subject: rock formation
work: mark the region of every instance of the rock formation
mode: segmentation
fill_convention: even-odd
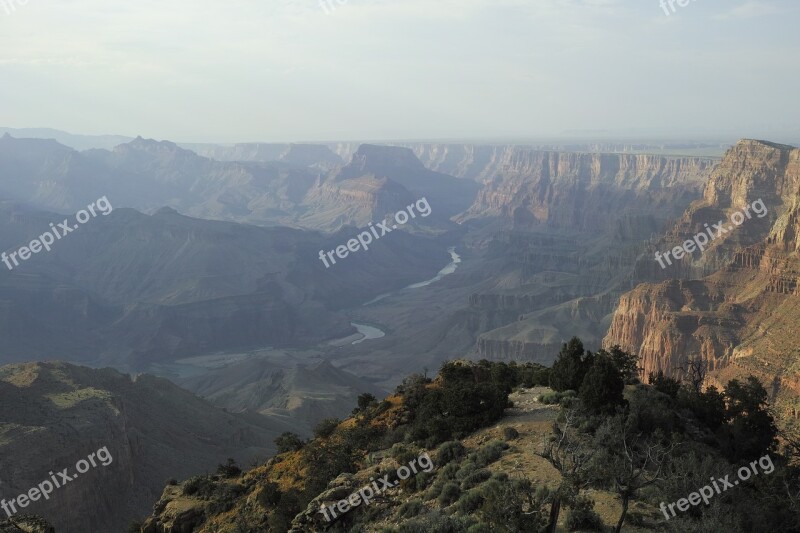
[[[622,297],[603,344],[617,344],[642,356],[644,373],[661,370],[680,376],[685,358],[701,358],[715,371],[713,378],[721,381],[749,373],[759,375],[779,398],[778,405],[786,411],[796,408],[793,396],[798,394],[798,329],[800,318],[797,285],[800,265],[797,258],[800,202],[800,149],[763,141],[743,140],[730,150],[713,173],[702,198],[693,204],[663,238],[656,240],[637,266],[637,277],[653,279],[677,278],[640,285]],[[690,238],[718,220],[723,220],[730,231],[715,238],[704,252],[695,251],[664,270],[642,266],[653,260],[653,250],[667,250]],[[761,199],[767,210],[761,217],[754,215],[733,228],[730,215]]]

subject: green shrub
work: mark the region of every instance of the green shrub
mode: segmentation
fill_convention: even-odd
[[[412,518],[420,514],[423,509],[423,502],[418,499],[412,499],[407,502],[403,503],[398,510],[397,517],[405,519]]]
[[[333,434],[333,433],[341,422],[338,418],[328,418],[323,420],[322,420],[315,426],[314,431],[314,436],[317,438],[324,438],[328,437]]]
[[[420,472],[419,474],[413,475],[405,480],[400,480],[400,486],[405,490],[411,492],[418,492],[426,488],[435,477],[432,472]]]
[[[392,446],[390,453],[392,458],[394,458],[397,463],[401,465],[406,465],[419,456],[418,450],[412,448],[403,444],[397,443]]]
[[[467,460],[462,463],[461,467],[456,474],[455,477],[456,480],[461,481],[478,470],[476,463],[472,460]]]
[[[569,531],[585,530],[592,531],[603,531],[604,527],[602,520],[598,514],[594,510],[594,501],[589,497],[585,495],[579,495],[567,513],[566,526]]]
[[[473,472],[466,476],[461,483],[461,489],[466,490],[476,486],[492,477],[492,475],[490,471],[486,469],[481,469]]]
[[[642,527],[646,526],[646,516],[644,513],[636,511],[630,511],[626,516],[625,523],[629,525],[638,527]]]
[[[560,393],[553,391],[541,394],[538,398],[538,402],[548,405],[556,404],[560,399]]]
[[[400,533],[428,533],[432,532],[441,533],[466,533],[469,527],[474,524],[474,520],[468,517],[458,516],[449,516],[444,514],[439,511],[434,511],[410,520],[400,526],[399,529]]]
[[[475,489],[464,493],[459,499],[457,504],[459,512],[466,514],[471,514],[481,507],[485,498],[479,489]]]
[[[569,409],[575,407],[579,402],[578,398],[574,397],[562,397],[558,403],[561,408]]]
[[[506,427],[503,431],[503,435],[504,439],[508,441],[517,439],[520,435],[518,431],[515,428],[511,427]]]
[[[214,515],[226,512],[233,508],[237,499],[245,490],[241,485],[233,483],[222,483],[217,486],[215,490],[210,502],[206,506],[206,511],[208,515]]]
[[[494,480],[501,482],[507,482],[509,481],[509,477],[507,473],[503,472],[495,472],[495,473],[491,475],[491,479]]]
[[[431,486],[427,489],[423,495],[423,499],[426,501],[438,498],[443,488],[446,481],[438,477]]]
[[[274,441],[277,447],[277,452],[280,454],[299,450],[304,446],[304,442],[297,434],[290,432],[284,432],[278,437],[274,439]]]
[[[217,474],[225,478],[230,478],[237,477],[242,474],[242,470],[238,466],[233,458],[228,458],[227,463],[225,464],[219,464],[217,467]]]
[[[266,482],[258,495],[257,500],[263,507],[274,507],[280,501],[281,495],[278,484],[273,482]]]
[[[455,460],[458,460],[462,458],[466,455],[466,449],[460,441],[449,441],[441,444],[436,451],[436,463],[441,467]]]
[[[198,475],[190,478],[183,484],[183,494],[186,496],[195,496],[206,499],[211,497],[214,491],[215,484],[208,475]]]
[[[500,458],[503,451],[509,448],[508,444],[502,441],[491,441],[483,446],[477,451],[476,458],[476,464],[481,467],[487,466]]]
[[[446,480],[451,480],[456,479],[457,473],[460,468],[460,464],[456,462],[451,462],[441,469],[440,473],[440,477]]]
[[[491,533],[491,528],[487,525],[482,523],[478,523],[473,525],[468,528],[467,533]]]
[[[577,397],[576,391],[572,390],[565,390],[567,391],[556,392],[554,391],[543,394],[539,396],[538,401],[547,405],[561,404],[567,399],[571,399]]]
[[[439,503],[443,505],[447,505],[451,504],[456,501],[459,497],[461,493],[459,485],[453,482],[449,482],[444,485],[440,494],[438,498]]]

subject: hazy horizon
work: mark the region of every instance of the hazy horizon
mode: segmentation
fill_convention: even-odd
[[[542,0],[533,4],[521,0],[403,1],[352,0],[322,5],[316,0],[273,0],[263,4],[242,0],[234,4],[181,0],[167,4],[148,1],[131,5],[93,1],[9,0],[0,7],[0,64],[2,109],[0,125],[16,128],[47,127],[79,134],[108,134],[166,139],[182,142],[298,142],[352,140],[431,140],[573,138],[573,131],[581,138],[733,139],[747,137],[790,142],[799,138],[798,111],[783,106],[796,92],[800,75],[791,65],[800,40],[793,23],[800,7],[787,0],[747,1],[698,0],[669,12],[655,0]]]

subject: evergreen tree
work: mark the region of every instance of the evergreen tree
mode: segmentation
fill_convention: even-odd
[[[623,392],[625,385],[622,375],[612,359],[605,352],[596,356],[592,365],[586,374],[579,391],[579,396],[585,408],[595,412],[613,411],[616,406],[624,403]]]
[[[573,337],[569,342],[563,345],[557,359],[554,363],[550,375],[550,387],[556,391],[574,390],[578,391],[591,364],[593,357],[590,352],[585,352],[582,342],[577,337]]]

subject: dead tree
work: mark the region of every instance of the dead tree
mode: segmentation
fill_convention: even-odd
[[[561,474],[563,481],[553,496],[550,515],[546,532],[555,533],[562,502],[565,498],[569,501],[576,492],[587,485],[585,474],[594,451],[585,449],[570,431],[576,414],[571,410],[564,410],[562,423],[557,419],[553,424],[553,437],[545,442],[542,452],[537,454],[549,461]]]

